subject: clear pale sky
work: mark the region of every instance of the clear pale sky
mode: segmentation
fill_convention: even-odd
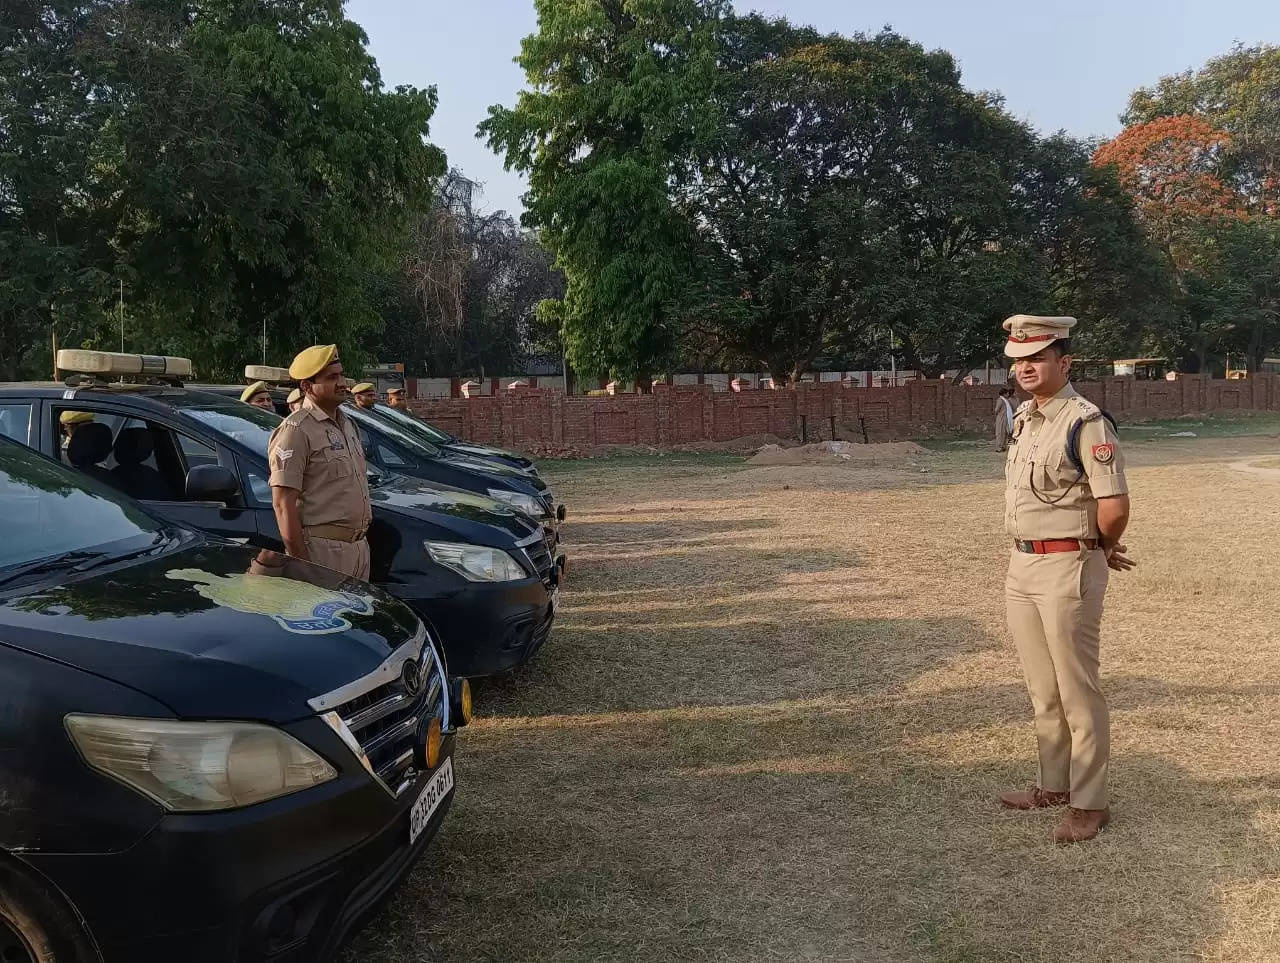
[[[874,32],[886,24],[929,49],[943,48],[955,55],[969,89],[1001,91],[1011,112],[1046,133],[1062,129],[1075,136],[1115,135],[1129,92],[1162,76],[1198,66],[1238,41],[1248,44],[1280,42],[1280,0],[1076,0],[1070,4],[1016,0],[739,0],[738,10],[755,9],[832,32]],[[431,140],[446,151],[450,162],[484,185],[481,207],[519,211],[524,186],[518,174],[504,172],[501,161],[473,134],[492,103],[512,104],[525,78],[512,62],[522,38],[537,27],[531,0],[347,0],[347,15],[365,28],[387,85],[437,86],[441,103],[431,125]]]

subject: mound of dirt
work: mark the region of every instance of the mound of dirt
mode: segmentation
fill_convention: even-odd
[[[904,465],[913,459],[931,454],[928,450],[913,442],[902,442],[861,444],[844,441],[825,441],[818,443],[787,449],[774,445],[766,445],[747,461],[749,465],[758,466],[789,465],[831,465],[848,464],[862,466]]]
[[[705,441],[676,445],[673,450],[683,452],[714,452],[751,454],[766,446],[781,448],[789,448],[797,446],[798,442],[775,435],[766,433],[744,436],[724,441]]]

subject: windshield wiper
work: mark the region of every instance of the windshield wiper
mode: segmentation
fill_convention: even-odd
[[[33,563],[20,566],[18,570],[0,578],[0,586],[35,575],[47,572],[66,569],[76,572],[92,567],[106,557],[115,557],[101,551],[76,550],[49,557]]]
[[[167,548],[178,537],[175,529],[167,528],[157,532],[155,538],[147,546],[127,552],[110,552],[98,550],[74,550],[22,565],[17,570],[0,578],[0,587],[32,576],[55,571],[65,570],[73,574],[78,574],[103,564],[120,561]]]

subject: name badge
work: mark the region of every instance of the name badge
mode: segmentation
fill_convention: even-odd
[[[327,434],[330,450],[339,451],[345,450],[346,446],[343,438],[341,434],[335,431],[329,430]]]

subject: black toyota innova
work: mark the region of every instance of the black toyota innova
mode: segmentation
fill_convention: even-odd
[[[0,705],[0,959],[7,963],[309,963],[327,959],[409,868],[436,830],[452,802],[454,731],[471,713],[465,684],[448,684],[443,657],[426,627],[406,606],[366,583],[265,550],[218,539],[163,520],[106,483],[0,437]]]

